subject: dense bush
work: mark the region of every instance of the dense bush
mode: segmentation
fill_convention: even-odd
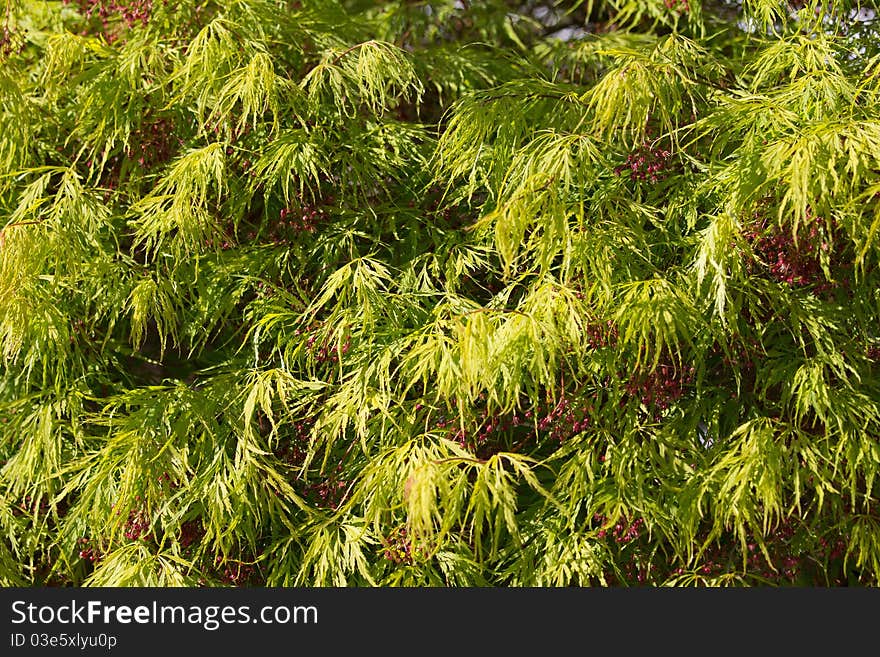
[[[618,0],[578,2],[314,1],[7,0],[0,55],[0,581],[5,585],[494,585],[876,585],[880,576],[880,249],[880,53],[872,8],[849,2]]]

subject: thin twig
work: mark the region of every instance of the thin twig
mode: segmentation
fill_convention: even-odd
[[[22,226],[27,225],[34,225],[41,224],[42,221],[31,220],[29,221],[25,221],[17,222],[9,224],[2,229],[0,229],[0,248],[5,247],[6,234],[6,230],[9,228]]]
[[[345,56],[351,52],[370,43],[374,43],[374,40],[370,40],[368,41],[356,44],[348,48],[335,58],[330,64],[330,66],[334,66]]]

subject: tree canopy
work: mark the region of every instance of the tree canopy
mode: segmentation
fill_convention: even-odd
[[[531,0],[235,0],[5,0],[0,55],[0,581],[4,586],[390,586],[877,585],[880,569],[880,50],[874,3],[849,1]]]

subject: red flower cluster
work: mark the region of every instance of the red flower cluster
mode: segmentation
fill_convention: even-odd
[[[729,535],[723,537],[704,552],[702,560],[691,572],[709,576],[741,569],[745,560],[743,574],[757,578],[771,584],[795,585],[804,577],[813,582],[815,575],[810,571],[823,560],[831,577],[831,585],[846,585],[848,580],[843,568],[843,560],[847,551],[847,541],[844,533],[822,536],[815,536],[812,529],[799,525],[797,519],[787,518],[781,521],[778,526],[763,538],[763,549],[755,536],[748,534],[744,550],[738,537]],[[684,567],[673,569],[672,574],[680,575],[686,571]],[[844,508],[848,514],[852,509]]]
[[[335,199],[331,194],[313,202],[307,201],[302,195],[291,205],[280,209],[277,220],[271,221],[266,236],[268,242],[278,245],[290,243],[300,235],[305,234],[314,234],[330,217],[328,207],[334,203]],[[255,229],[247,233],[248,239],[253,240],[257,238],[258,234]]]
[[[649,181],[654,184],[665,177],[662,172],[669,168],[671,155],[670,151],[660,148],[653,142],[646,142],[635,151],[629,154],[625,163],[615,168],[614,173],[619,176],[628,170],[632,181]]]
[[[294,434],[287,439],[280,442],[274,452],[275,456],[289,466],[296,467],[302,465],[306,457],[312,429],[315,423],[315,418],[306,418],[294,422],[285,426],[292,428]],[[260,418],[261,426],[261,430],[265,429]]]
[[[172,158],[178,146],[182,145],[183,140],[179,138],[174,139],[175,127],[171,119],[164,117],[157,117],[143,122],[132,134],[132,144],[126,153],[127,158],[135,159],[140,167],[147,169],[166,162]]]
[[[818,224],[818,217],[812,220],[807,231],[799,235],[796,244],[793,231],[786,226],[771,223],[764,217],[756,213],[755,222],[743,232],[743,236],[751,245],[758,260],[775,280],[794,286],[802,287],[820,282],[821,269],[818,256],[821,251],[829,251],[831,246],[822,236]]]
[[[563,395],[557,404],[537,422],[538,431],[549,431],[550,437],[561,442],[573,436],[586,430],[590,424],[590,414],[593,409],[591,404],[584,400],[574,403]]]
[[[304,492],[311,500],[315,505],[333,510],[337,509],[344,498],[349,482],[345,480],[337,479],[338,475],[332,475],[318,482],[309,484],[304,487]],[[342,468],[338,467],[337,473]]]
[[[586,340],[591,350],[616,346],[619,335],[617,326],[610,319],[604,323],[595,323],[591,324],[586,327]]]
[[[150,540],[150,521],[146,512],[142,509],[131,509],[125,525],[124,536],[130,540],[135,540],[139,539]]]
[[[278,224],[281,226],[286,226],[294,232],[305,232],[314,233],[320,223],[326,216],[322,209],[314,206],[305,205],[300,208],[284,208],[280,210]]]
[[[348,335],[343,344],[337,349],[336,345],[329,337],[319,344],[317,341],[317,335],[313,334],[307,339],[306,346],[308,350],[319,364],[328,362],[336,363],[340,360],[340,355],[344,356],[350,349],[351,340]]]
[[[6,58],[13,54],[21,52],[27,43],[24,37],[28,30],[16,30],[9,28],[8,19],[0,32],[0,57]]]
[[[625,389],[628,394],[639,398],[642,404],[654,411],[656,417],[684,395],[687,388],[693,380],[694,374],[694,367],[675,366],[665,363],[646,373],[636,373],[631,376],[625,385]]]
[[[103,555],[98,547],[90,545],[90,539],[83,537],[78,541],[81,546],[79,553],[79,557],[93,564],[99,562]]]
[[[478,458],[487,458],[504,449],[516,450],[523,444],[537,440],[541,434],[561,443],[590,427],[593,406],[589,399],[578,397],[574,398],[566,397],[564,390],[558,401],[548,398],[546,402],[521,412],[515,411],[505,414],[491,414],[483,409],[477,416],[477,429],[462,428],[455,419],[442,416],[435,422],[435,428],[448,430],[447,437],[473,452]],[[482,394],[479,401],[484,402],[486,397]],[[423,408],[419,404],[415,410]]]
[[[610,532],[615,541],[620,544],[630,543],[639,537],[641,529],[644,525],[644,519],[640,517],[631,522],[624,516],[619,519],[611,528]],[[596,534],[598,538],[605,538],[610,531],[603,526],[608,522],[606,516],[596,513],[593,517],[594,522],[601,527]]]
[[[667,9],[674,11],[680,14],[688,13],[690,9],[688,0],[664,0],[664,3]]]
[[[203,538],[205,532],[200,518],[196,518],[182,523],[178,537],[181,547],[185,549],[197,543]]]
[[[0,33],[0,54],[5,57],[10,55],[15,49],[12,45],[12,38],[13,34],[7,24]]]
[[[153,5],[153,0],[130,0],[126,1],[102,0],[77,0],[77,4],[80,11],[88,20],[96,16],[100,21],[103,33],[107,36],[110,41],[114,40],[112,27],[112,23],[117,19],[121,19],[129,29],[139,24],[146,27],[152,15]],[[70,0],[62,0],[65,5],[70,4]]]
[[[20,504],[13,506],[12,511],[13,515],[18,516],[29,514],[43,513],[47,512],[49,508],[48,501],[44,498],[41,497],[38,502],[30,496],[26,496]],[[7,418],[3,418],[5,422]]]
[[[418,557],[418,550],[413,547],[411,539],[408,535],[406,527],[399,527],[392,532],[388,537],[382,538],[383,552],[384,558],[396,564],[400,564],[411,565],[415,563]]]

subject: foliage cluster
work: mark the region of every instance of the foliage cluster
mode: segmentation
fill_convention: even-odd
[[[0,63],[0,577],[2,585],[145,586],[273,586],[872,585],[880,578],[880,53],[872,5],[850,1],[568,0],[393,0],[95,0],[59,1],[5,0]]]

